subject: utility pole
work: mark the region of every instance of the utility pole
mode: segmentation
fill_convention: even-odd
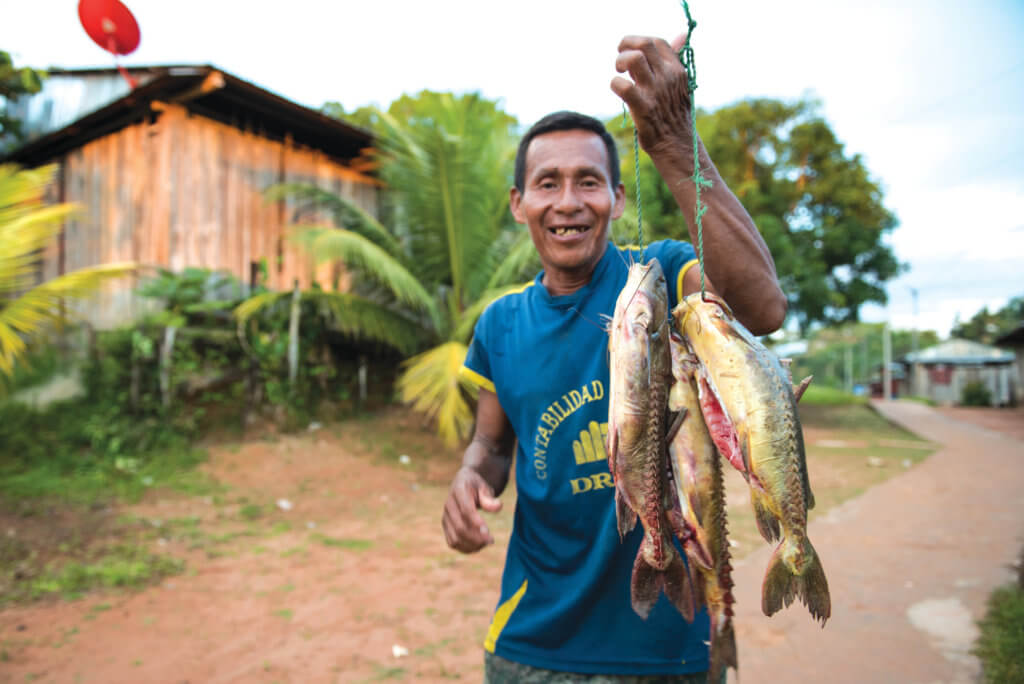
[[[851,343],[846,346],[844,351],[846,390],[849,394],[853,392],[853,343]]]
[[[916,379],[917,373],[918,333],[918,289],[914,287],[908,287],[912,295],[913,305],[912,349],[911,363],[909,365],[910,372],[908,379],[909,386],[908,391],[912,396],[918,394]]]
[[[883,367],[882,371],[883,393],[884,400],[892,400],[891,373],[891,330],[888,321],[884,323],[883,332]]]

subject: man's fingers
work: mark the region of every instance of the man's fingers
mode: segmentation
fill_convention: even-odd
[[[629,72],[635,82],[646,86],[652,82],[655,76],[647,57],[643,52],[635,50],[628,51],[620,52],[616,59],[615,65],[616,69],[619,73]]]
[[[453,499],[449,498],[442,521],[442,525],[448,545],[452,548],[465,553],[475,552],[493,541],[489,534],[462,515]]]
[[[611,86],[612,91],[622,99],[630,109],[632,115],[634,114],[637,107],[641,105],[642,99],[642,95],[633,82],[621,76],[617,76],[612,79]]]
[[[456,507],[456,516],[460,525],[466,528],[466,530],[476,530],[477,532],[485,527],[484,522],[477,510],[477,500],[474,491],[468,487],[458,487],[452,493]]]
[[[502,507],[502,503],[499,499],[492,496],[490,492],[482,488],[479,492],[479,503],[481,508],[486,511],[493,513],[500,511]]]
[[[679,50],[683,48],[686,43],[688,33],[684,33],[677,36],[670,41],[670,46],[673,51],[678,54]]]

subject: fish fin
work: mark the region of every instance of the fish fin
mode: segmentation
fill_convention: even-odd
[[[670,413],[668,423],[668,428],[666,436],[666,443],[671,443],[677,434],[683,423],[688,411],[684,406],[679,411]]]
[[[678,504],[666,512],[666,517],[670,528],[683,546],[689,558],[704,569],[711,570],[713,564],[708,550],[693,527],[687,523]]]
[[[717,615],[712,614],[711,621],[709,659],[708,684],[716,684],[724,680],[724,671],[731,666],[738,674],[738,659],[735,635],[731,618],[727,620],[719,627]]]
[[[751,489],[751,500],[754,510],[756,524],[759,531],[762,536],[767,542],[772,543],[778,540],[781,536],[781,532],[778,520],[774,514],[764,506],[757,492]]]
[[[826,578],[820,560],[809,540],[805,536],[798,547],[792,542],[785,540],[777,547],[771,558],[763,581],[762,592],[762,609],[765,615],[770,616],[782,608],[790,605],[795,598],[799,598],[808,609],[814,619],[824,625],[831,613],[830,597]]]
[[[609,469],[614,479],[617,475],[616,468],[616,462],[618,442],[618,431],[616,425],[616,420],[611,419],[608,424],[607,443],[606,448],[609,464]]]
[[[661,582],[665,593],[672,604],[677,609],[687,622],[693,622],[696,605],[694,583],[690,570],[678,553],[673,553],[674,558],[667,568],[660,574],[662,578]]]
[[[635,527],[637,523],[637,516],[634,510],[630,506],[621,490],[616,485],[615,492],[615,498],[617,527],[621,541],[627,533],[631,532]]]
[[[687,558],[690,562],[689,565],[691,569],[691,576],[693,579],[693,586],[694,604],[697,609],[707,605],[707,596],[706,587],[707,581],[703,573],[699,571],[693,572],[693,564],[696,562],[693,556],[691,549],[686,549]]]
[[[643,557],[643,550],[642,545],[636,557],[631,580],[631,601],[633,609],[640,618],[646,620],[657,600],[664,584],[664,577],[663,573],[650,566]]]
[[[800,399],[813,379],[814,375],[810,375],[802,380],[798,386],[794,387],[794,396],[795,402],[799,402]]]

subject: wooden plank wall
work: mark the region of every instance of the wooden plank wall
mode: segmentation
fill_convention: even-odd
[[[288,239],[288,225],[295,221],[329,221],[329,216],[301,216],[293,203],[265,202],[263,190],[280,181],[311,183],[350,199],[375,216],[379,183],[346,167],[318,151],[265,138],[256,131],[246,131],[190,113],[181,106],[160,104],[156,122],[132,125],[78,148],[63,157],[61,179],[65,201],[80,204],[80,212],[65,224],[63,242],[63,271],[114,261],[137,261],[153,272],[157,266],[179,271],[189,266],[225,270],[247,283],[251,263],[266,259],[271,289],[289,289],[296,278],[305,289],[315,280],[330,290],[337,268],[329,264],[319,266]],[[83,307],[83,314],[96,325],[104,328],[123,323],[140,314],[145,303],[130,293],[137,283],[123,280]],[[42,275],[48,279],[60,274],[60,249],[48,249],[43,256]]]

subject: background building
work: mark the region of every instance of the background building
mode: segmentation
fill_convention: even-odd
[[[371,133],[290,101],[209,65],[131,68],[130,74],[138,84],[132,89],[115,69],[51,70],[41,92],[12,103],[10,113],[22,120],[27,140],[0,158],[29,167],[53,162],[59,167],[50,200],[80,204],[81,211],[65,224],[60,240],[41,255],[40,282],[85,266],[124,261],[179,271],[189,266],[228,271],[248,284],[257,273],[265,274],[264,284],[274,289],[289,289],[296,279],[305,288],[315,281],[329,288],[339,277],[332,266],[315,267],[312,258],[289,243],[285,227],[299,219],[316,220],[316,216],[297,217],[298,207],[287,202],[266,202],[264,189],[278,183],[310,183],[351,200],[376,217],[379,186],[366,155],[373,142]],[[140,312],[141,302],[131,293],[137,282],[124,282],[109,288],[81,313],[94,324],[103,327],[123,322]]]

